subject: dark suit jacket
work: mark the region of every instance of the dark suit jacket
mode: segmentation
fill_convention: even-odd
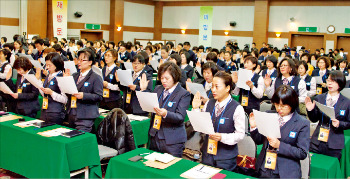
[[[326,83],[326,79],[328,78],[329,74],[330,71],[327,69],[326,68],[326,72],[322,77],[323,82]],[[319,71],[320,73],[320,69],[318,68],[316,69],[314,69],[311,76],[320,76]],[[322,87],[322,93],[326,93],[328,90],[328,88],[326,87],[324,87],[326,88]],[[317,84],[317,87],[321,87],[321,85]]]
[[[169,98],[167,102],[171,102],[173,103],[172,107],[169,107],[168,104],[165,104],[164,107],[167,111],[167,115],[164,119],[163,117],[161,123],[161,128],[163,128],[164,135],[166,144],[170,145],[171,144],[184,143],[187,139],[186,130],[185,132],[184,122],[186,115],[186,111],[189,107],[191,98],[190,93],[183,88],[177,83],[177,86]],[[164,87],[161,85],[155,88],[154,92],[157,93],[158,99],[164,90]],[[152,114],[150,131],[150,135],[155,134],[155,129],[151,126],[153,126],[154,114]],[[162,108],[162,106],[159,107]]]
[[[219,59],[218,58],[217,65],[217,66],[223,68],[219,70],[223,70],[226,71],[224,70],[228,67],[226,67],[226,63],[223,61]]]
[[[44,50],[43,50],[39,56],[39,51],[36,51],[38,52],[33,55],[32,53],[32,56],[34,60],[39,60],[37,59],[42,58]]]
[[[192,61],[194,65],[197,63],[197,57],[195,53],[191,50],[188,51],[188,52],[190,55],[190,59],[189,57],[190,61]]]
[[[25,84],[25,87],[22,87],[22,93],[19,93],[18,95],[17,104],[16,109],[17,107],[17,111],[22,111],[20,114],[22,114],[22,112],[24,112],[24,116],[25,115],[31,114],[37,112],[40,108],[39,102],[38,99],[39,94],[39,90],[30,83],[29,82],[27,79],[24,79],[23,84]],[[23,86],[21,82],[22,78],[24,78],[23,76],[18,74],[17,79],[17,81],[15,87],[13,87],[12,91],[17,92],[17,91],[21,84]],[[29,74],[35,74],[35,73],[32,69],[31,71],[30,69]]]
[[[68,59],[65,55],[64,56],[62,52],[60,56],[63,58],[63,61],[68,61]]]
[[[192,77],[194,72],[193,66],[192,68],[190,65],[188,65],[184,68],[185,74],[186,72],[186,77],[191,79],[192,81]]]
[[[280,128],[281,134],[280,145],[279,149],[277,153],[277,162],[276,169],[273,173],[279,173],[280,178],[301,178],[301,172],[300,161],[306,158],[309,150],[310,140],[309,136],[310,134],[310,124],[305,118],[301,116],[295,111],[292,117],[285,125]],[[251,136],[254,141],[257,145],[263,144],[263,147],[258,157],[255,165],[257,170],[261,169],[261,168],[265,163],[265,159],[266,151],[268,146],[268,142],[267,138],[259,133],[258,129],[251,132]],[[291,136],[293,133],[295,137]],[[266,170],[265,168],[262,170]]]
[[[78,84],[77,84],[77,88],[79,92],[83,92],[83,99],[77,99],[77,108],[73,109],[71,109],[71,95],[66,95],[68,96],[67,109],[69,115],[76,115],[77,119],[94,119],[98,117],[99,117],[98,104],[103,98],[103,83],[102,78],[91,69],[90,70],[89,72],[82,81]],[[76,83],[77,83],[79,77],[81,72],[77,72],[72,75]]]
[[[331,123],[330,119],[327,115],[323,114],[323,124],[327,126],[327,128],[330,121],[330,131],[328,141],[328,147],[332,149],[343,149],[344,147],[344,130],[349,129],[350,129],[350,100],[345,97],[341,94],[340,95],[334,109],[335,111],[336,118],[340,123],[338,128],[335,128]],[[307,111],[308,116],[311,121],[315,122],[319,121],[318,125],[313,135],[312,134],[311,142],[317,145],[321,142],[317,140],[319,133],[322,121],[322,113],[318,108],[316,105],[315,108],[311,111]],[[327,95],[329,93],[325,93],[323,94],[315,96],[315,100],[322,104],[325,104]]]

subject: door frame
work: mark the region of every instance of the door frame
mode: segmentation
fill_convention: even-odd
[[[328,35],[326,33],[312,32],[303,32],[289,31],[288,38],[288,44],[289,48],[291,46],[292,38],[293,35],[301,35],[316,36],[323,36],[323,43],[322,47],[325,48],[326,44],[326,37],[324,36]]]
[[[82,32],[93,33],[97,32],[102,34],[102,38],[100,39],[104,39],[103,36],[103,31],[101,30],[80,30],[80,38],[81,40],[81,36]]]

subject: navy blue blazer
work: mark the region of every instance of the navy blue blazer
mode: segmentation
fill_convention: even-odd
[[[194,71],[193,67],[192,67],[189,65],[187,65],[183,70],[185,71],[187,79],[190,78],[192,81],[192,78]]]
[[[312,134],[311,142],[317,145],[321,142],[317,140],[322,122],[322,116],[323,116],[323,124],[328,127],[330,123],[330,131],[328,141],[328,147],[332,149],[343,149],[344,147],[344,130],[349,129],[350,129],[350,100],[345,97],[341,94],[340,95],[334,109],[335,111],[336,119],[339,120],[339,127],[335,128],[331,123],[330,119],[327,115],[323,115],[324,114],[318,109],[317,105],[312,111],[307,111],[308,116],[311,121],[314,122],[320,121],[318,124],[316,129],[313,135]],[[315,100],[322,104],[326,104],[326,99],[328,93],[323,94],[315,96]]]
[[[76,115],[77,120],[78,119],[94,119],[98,117],[99,117],[98,104],[103,98],[103,83],[102,78],[91,69],[90,70],[89,72],[82,81],[78,84],[77,83],[77,88],[79,92],[83,92],[83,99],[77,99],[77,108],[73,109],[71,109],[71,95],[67,95],[68,99],[67,106],[67,110],[69,115]],[[72,75],[75,81],[76,84],[80,75],[80,71]]]
[[[326,79],[328,78],[329,74],[330,71],[327,69],[326,68],[326,72],[322,77],[323,82],[326,83]],[[311,76],[313,77],[316,76],[320,76],[319,71],[321,70],[318,68],[316,69],[314,69]],[[322,93],[326,93],[328,90],[328,88],[327,87],[323,88],[322,86]],[[318,83],[317,86],[320,86]]]
[[[219,70],[224,70],[225,72],[225,70],[227,67],[226,68],[226,63],[223,61],[219,59],[218,59],[217,63],[216,63],[218,67],[222,67],[220,68],[222,69],[219,68]]]
[[[278,173],[281,178],[301,178],[301,170],[300,161],[306,158],[309,150],[310,140],[310,122],[296,112],[295,111],[292,117],[285,125],[280,128],[281,133],[280,146],[277,152],[277,161],[276,170],[272,171],[276,174]],[[264,168],[266,151],[268,146],[268,141],[266,137],[259,133],[258,129],[251,132],[251,136],[254,141],[257,145],[263,144],[262,149],[257,159],[255,167],[258,171],[260,169],[267,170]]]
[[[162,118],[161,125],[162,131],[163,129],[166,144],[170,145],[171,144],[183,143],[187,141],[187,136],[184,125],[184,121],[187,114],[186,111],[190,104],[191,100],[190,93],[183,88],[182,88],[180,84],[177,84],[176,88],[171,94],[171,95],[167,101],[167,104],[164,104],[164,107],[167,111],[167,116],[164,118]],[[154,92],[157,93],[158,99],[159,99],[164,90],[164,86],[160,85],[155,88]],[[155,114],[152,114],[150,130],[149,132],[151,136],[155,135],[156,131],[153,127],[152,128]],[[172,106],[169,108],[169,102],[172,102]],[[162,108],[162,106],[159,107]],[[161,101],[160,104],[161,106]]]
[[[39,51],[36,51],[38,52],[33,55],[32,53],[32,56],[34,60],[39,60],[37,59],[42,58],[44,50],[43,50],[39,56]]]

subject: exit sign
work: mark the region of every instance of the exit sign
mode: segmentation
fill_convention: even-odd
[[[345,28],[345,33],[350,33],[350,28]]]
[[[85,24],[85,29],[98,30],[102,29],[101,28],[101,25],[99,24]]]
[[[298,27],[298,32],[318,32],[318,28],[316,27]]]

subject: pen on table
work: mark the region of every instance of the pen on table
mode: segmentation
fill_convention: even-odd
[[[141,153],[143,154],[139,154],[139,156],[147,155],[151,153]]]

